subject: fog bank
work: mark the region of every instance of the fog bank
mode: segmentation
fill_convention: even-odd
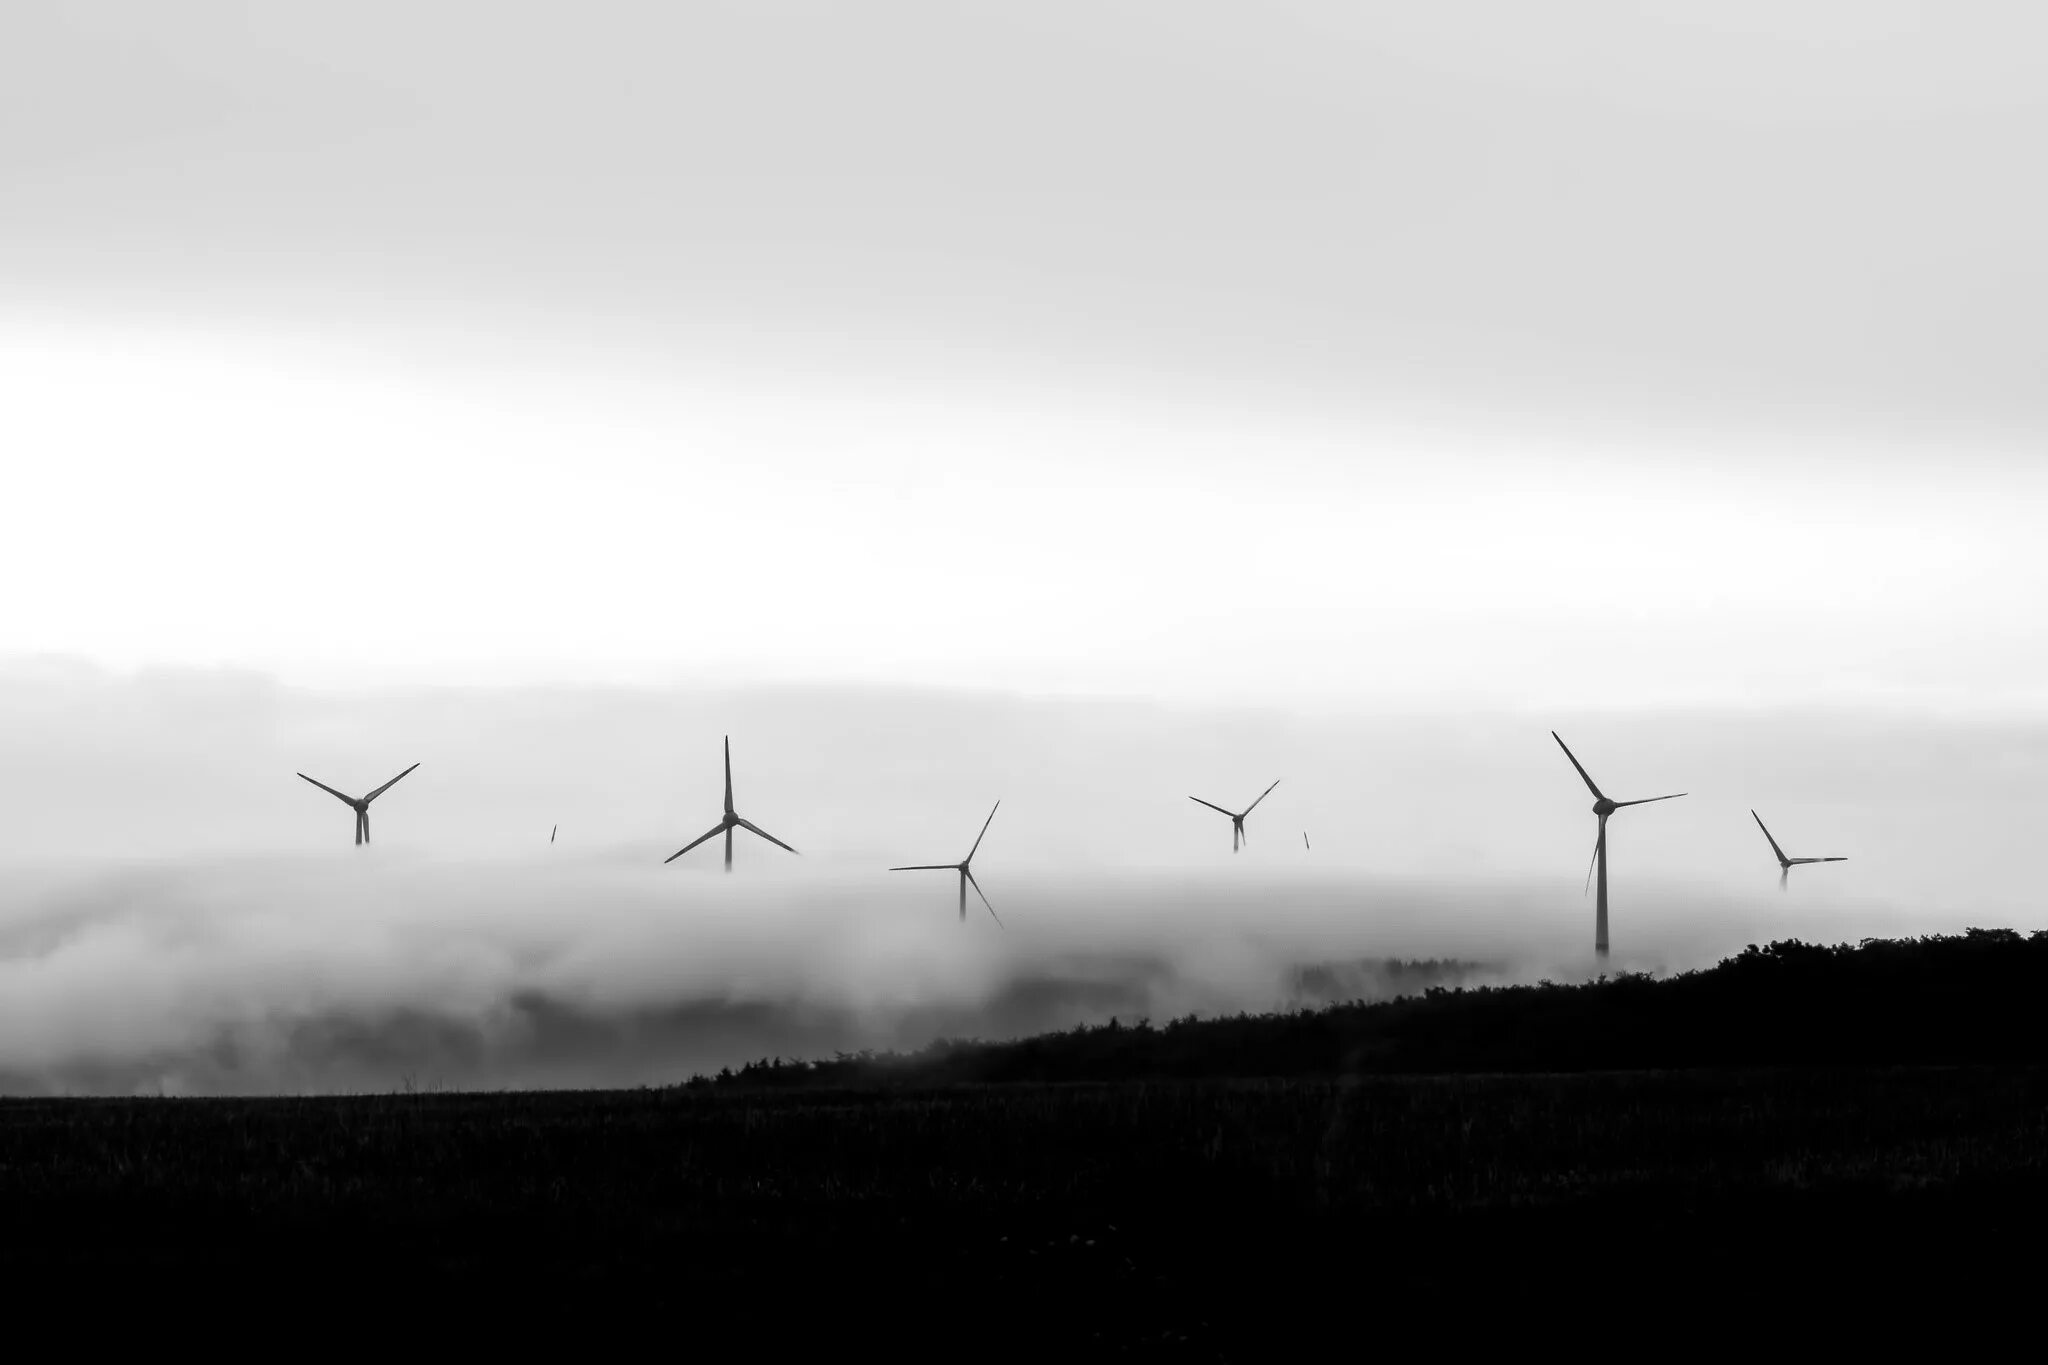
[[[1452,956],[1476,964],[1459,982],[1577,978],[1591,972],[1589,904],[1557,905],[1542,889],[1508,882],[1421,883],[1271,874],[1224,878],[1166,871],[985,876],[1006,929],[979,906],[960,924],[948,875],[824,872],[772,865],[729,877],[711,868],[614,867],[595,857],[526,858],[495,864],[340,850],[331,855],[151,863],[25,876],[0,927],[0,1086],[11,1093],[304,1093],[442,1086],[450,1088],[660,1084],[764,1055],[816,1056],[865,1047],[917,1047],[939,1036],[1005,1037],[1081,1023],[1302,1004],[1294,976],[1301,966],[1337,962],[1345,994],[1384,993],[1370,959]],[[1735,905],[1647,880],[1618,912],[1614,966],[1666,970],[1706,964],[1752,937],[1840,923],[1845,907],[1761,925]],[[1868,932],[1897,931],[1911,917],[1868,906],[1854,916]]]
[[[0,1083],[9,1091],[222,1092],[656,1083],[756,1057],[922,1045],[938,1035],[1005,1036],[1120,1017],[1267,1008],[1291,1001],[1298,968],[1335,963],[1344,986],[1368,997],[1386,984],[1360,962],[1445,957],[1482,965],[1471,980],[1573,979],[1593,969],[1589,797],[1548,733],[1554,725],[1617,798],[1687,791],[1685,799],[1621,813],[1612,826],[1614,968],[1681,970],[1787,935],[1823,941],[2037,922],[2029,859],[2047,803],[2048,726],[2028,715],[1796,709],[1318,714],[899,688],[457,688],[320,693],[241,673],[115,674],[47,661],[0,671]],[[795,857],[741,832],[729,877],[716,840],[663,864],[720,817],[724,735],[731,734],[738,811],[802,851]],[[1003,802],[974,866],[1006,929],[975,902],[959,924],[951,875],[885,869],[962,858],[994,802]],[[351,811],[293,774],[364,792],[416,761],[421,767],[372,806],[373,845],[353,848]],[[1751,806],[1794,856],[1845,855],[1849,862],[1796,869],[1783,893]],[[1241,807],[1279,777],[1234,854],[1227,820],[1188,797]]]

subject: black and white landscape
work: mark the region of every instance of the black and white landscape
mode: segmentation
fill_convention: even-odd
[[[1499,1328],[1689,1327],[1737,1298],[1822,1319],[1848,1298],[1944,1311],[2023,1288],[2025,1264],[1986,1251],[2039,1215],[2043,940],[2035,855],[2048,810],[2048,511],[2043,39],[2034,7],[1836,0],[1702,3],[872,3],[103,3],[0,12],[0,1093],[0,1260],[10,1283],[276,1283],[272,1291],[531,1287],[526,1304],[684,1293],[700,1326],[804,1285],[825,1343],[1255,1359],[1327,1344],[1476,1341],[1467,1305],[1494,1304]]]

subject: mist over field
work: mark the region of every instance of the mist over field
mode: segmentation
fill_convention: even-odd
[[[217,1093],[660,1084],[764,1055],[818,1056],[865,1047],[917,1047],[939,1036],[1005,1037],[1084,1023],[1273,1008],[1393,993],[1379,958],[1452,957],[1472,965],[1421,984],[1580,978],[1590,974],[1585,907],[1569,899],[1547,908],[1533,886],[1452,882],[1442,886],[1253,872],[1219,878],[1122,871],[1087,878],[988,870],[983,877],[1008,927],[999,931],[981,908],[958,924],[951,877],[748,868],[728,879],[714,868],[619,867],[590,856],[463,862],[342,850],[326,855],[133,864],[123,870],[15,880],[0,935],[0,1087],[12,1092]],[[1740,908],[1663,884],[1642,894],[1614,965],[1669,969],[1711,963],[1740,923]],[[1335,967],[1305,991],[1299,968]]]
[[[1268,1008],[1390,992],[1384,959],[1457,959],[1447,983],[1582,978],[1592,972],[1588,799],[1538,716],[1311,716],[908,689],[461,689],[323,694],[237,674],[116,675],[44,662],[0,673],[0,814],[11,834],[0,860],[0,1088],[11,1092],[224,1093],[662,1083],[758,1057],[921,1045],[939,1036],[1005,1037],[1088,1022]],[[1827,940],[2035,922],[2023,853],[2047,740],[2033,722],[1959,725],[1931,716],[1830,717],[1729,712],[1584,718],[1558,725],[1603,784],[1622,797],[1688,789],[1687,799],[1620,815],[1613,824],[1615,969],[1683,971],[1775,937]],[[732,733],[738,811],[803,851],[793,857],[741,831],[728,877],[715,839],[668,866],[661,861],[719,818],[721,736]],[[888,865],[959,860],[997,799],[1002,800],[974,867],[1005,928],[974,900],[962,925],[949,872],[886,873]],[[420,768],[372,805],[373,845],[352,847],[350,811],[293,773],[362,792],[418,760]],[[1848,854],[1851,862],[1796,871],[1786,894],[1747,810],[1755,804],[1792,854]],[[1187,800],[1190,793],[1240,808],[1277,776],[1282,783],[1249,819],[1246,851],[1231,854],[1228,820]]]

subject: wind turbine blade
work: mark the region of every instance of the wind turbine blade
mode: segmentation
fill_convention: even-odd
[[[301,778],[325,791],[353,807],[355,803],[355,799],[302,773],[297,773]]]
[[[1566,754],[1588,788],[1597,800],[1606,800],[1603,794],[1583,767],[1555,731],[1552,731],[1553,737]]]
[[[724,739],[724,764],[725,780],[724,807],[726,814],[730,815],[734,813],[732,776],[731,771],[729,735]]]
[[[1000,928],[1003,926],[993,907],[973,876],[970,870],[963,867],[962,872],[966,879],[974,888],[977,894],[981,898]]]
[[[983,829],[978,836],[966,859],[963,862],[963,867],[966,862],[970,862],[975,853],[978,849],[980,843],[985,836],[987,829],[992,821],[997,809],[999,809],[1000,801],[998,801],[992,809],[989,817],[985,822]]]
[[[1787,888],[1790,864],[1781,866],[1780,887],[1782,892]]]
[[[1224,808],[1196,797],[1189,796],[1189,799],[1194,801],[1236,820],[1236,813],[1228,811]]]
[[[550,843],[555,842],[556,833],[558,832],[558,825],[554,825],[551,829]]]
[[[664,860],[665,864],[673,861],[679,857],[720,833],[726,827],[722,822],[717,825]]]
[[[1764,834],[1779,862],[1783,865],[1787,863],[1787,859],[1756,812],[1752,808],[1752,816]]]
[[[1592,859],[1589,863],[1589,868],[1583,894],[1589,893],[1594,870],[1598,863],[1604,839],[1604,821],[1596,838],[1596,843]]]
[[[373,800],[394,785],[405,776],[417,768],[419,764],[415,763],[396,776],[366,795],[363,799],[366,803]]]
[[[1673,799],[1687,795],[1687,793],[1677,793],[1651,798],[1647,798],[1623,802],[1613,803],[1618,808],[1651,803],[1664,800]]]
[[[959,870],[959,865],[911,865],[909,866],[892,867],[886,870],[892,871],[917,870]]]
[[[1251,812],[1278,785],[1280,780],[1276,778],[1276,781],[1267,788],[1242,814],[1248,816]]]
[[[746,829],[793,854],[798,854],[797,850],[748,821],[742,818],[735,818],[734,824]]]
[[[363,812],[359,810],[355,812],[354,845],[360,847],[364,842],[364,823]]]
[[[1813,861],[1820,862],[1847,861],[1846,855],[1836,857],[1826,857],[1814,859]]]
[[[366,845],[371,844],[371,831],[368,811],[366,809],[358,813],[362,834],[362,843]]]
[[[1310,848],[1308,837],[1304,830],[1304,844],[1305,850]]]

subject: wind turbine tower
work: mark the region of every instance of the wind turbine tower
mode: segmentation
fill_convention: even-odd
[[[1595,951],[1603,960],[1609,953],[1608,879],[1606,836],[1608,819],[1616,811],[1626,807],[1677,798],[1688,793],[1682,793],[1618,802],[1606,797],[1554,730],[1553,737],[1596,799],[1592,809],[1598,819],[1598,831],[1592,863],[1589,867],[1589,881],[1597,870],[1598,884]]]
[[[952,870],[957,872],[959,877],[959,893],[958,910],[960,922],[965,922],[966,892],[970,883],[998,924],[1002,928],[1000,919],[972,874],[971,861],[984,837],[1000,804],[999,800],[993,808],[968,855],[959,864],[902,866],[887,869],[891,871],[920,870]]]
[[[742,828],[793,854],[798,851],[737,814],[734,806],[729,737],[725,738],[725,770],[724,813],[720,822],[665,860],[666,865],[717,834],[724,833],[724,868],[729,874],[732,869],[733,833],[734,828]]]
[[[1197,797],[1190,796],[1189,799],[1227,816],[1232,820],[1233,852],[1238,852],[1246,837],[1244,827],[1244,821],[1251,812],[1280,783],[1278,778],[1255,801],[1242,812],[1233,812]]]
[[[369,804],[420,765],[415,763],[395,777],[361,797],[352,797],[302,773],[296,774],[304,780],[336,797],[355,811],[355,846],[362,846],[371,842],[368,815]]]
[[[1789,876],[1789,871],[1792,866],[1836,861],[1847,861],[1845,857],[1792,858],[1785,855],[1759,817],[1752,808],[1752,816],[1764,834],[1781,868],[1780,885],[1781,892],[1786,889]]]

